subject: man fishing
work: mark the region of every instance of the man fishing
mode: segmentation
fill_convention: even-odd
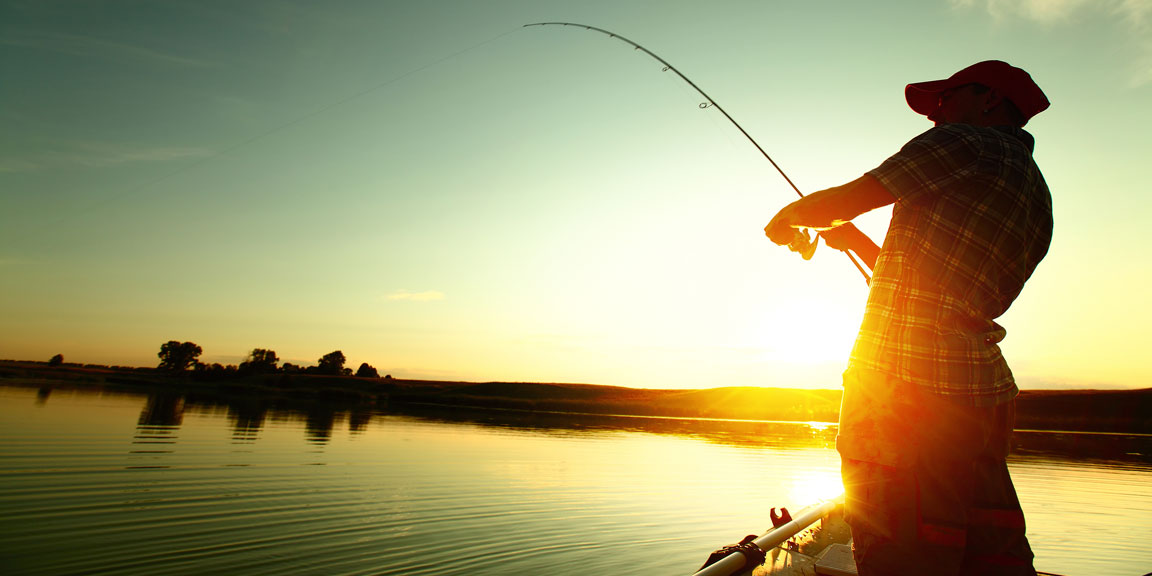
[[[864,318],[846,370],[837,447],[841,455],[847,519],[852,528],[856,563],[861,575],[966,574],[1035,575],[1022,512],[1006,464],[1018,388],[998,346],[1006,331],[994,321],[1007,310],[1048,250],[1052,232],[1051,195],[1032,155],[1033,137],[1021,127],[1050,104],[1027,72],[1000,61],[983,61],[941,80],[909,84],[904,91],[909,107],[936,123],[875,169],[847,184],[816,192],[789,205],[775,215],[764,231],[773,242],[802,251],[805,238],[799,229],[817,229],[830,247],[856,253],[873,271]],[[894,203],[891,222],[881,248],[850,223],[857,215]]]

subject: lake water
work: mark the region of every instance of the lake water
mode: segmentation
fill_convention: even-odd
[[[378,409],[339,411],[316,406],[304,411],[278,410],[249,404],[215,405],[188,398],[0,387],[0,570],[5,574],[260,574],[549,575],[582,574],[689,575],[714,549],[770,527],[768,509],[787,505],[794,510],[840,490],[834,426],[790,423],[728,422],[493,413],[393,413]],[[1038,569],[1069,575],[1142,575],[1152,570],[1152,439],[1145,437],[1020,432],[1010,466],[1024,507]]]

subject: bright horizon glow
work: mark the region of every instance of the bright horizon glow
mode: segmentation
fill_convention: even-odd
[[[813,470],[794,476],[792,488],[789,492],[789,502],[812,503],[835,499],[844,493],[844,489],[841,474],[837,468],[823,470]]]
[[[1028,69],[1054,103],[1027,127],[1037,138],[1036,157],[1054,195],[1056,225],[1051,252],[1001,323],[1009,332],[1002,348],[1022,388],[1140,388],[1152,381],[1152,369],[1143,359],[1144,328],[1152,319],[1143,301],[1152,276],[1141,233],[1152,205],[1141,169],[1152,150],[1143,128],[1152,122],[1152,12],[1147,1],[1090,3],[1038,0],[1019,7],[973,0],[788,6],[721,3],[703,15],[695,2],[667,1],[657,19],[643,5],[514,0],[404,7],[389,3],[323,8],[258,1],[227,9],[192,2],[149,10],[12,2],[0,27],[0,198],[0,358],[152,366],[163,341],[192,341],[203,347],[202,361],[236,365],[253,348],[272,349],[285,362],[309,365],[333,349],[397,378],[566,382],[662,388],[737,386],[837,388],[861,317],[867,287],[847,258],[823,246],[809,263],[763,238],[762,227],[796,193],[717,111],[699,109],[700,95],[648,57],[600,34],[573,28],[521,26],[538,21],[578,21],[622,34],[667,59],[720,102],[806,192],[843,183],[873,167],[930,124],[902,102],[904,83],[943,77],[975,61],[996,57]],[[890,210],[859,218],[861,228],[879,242]]]

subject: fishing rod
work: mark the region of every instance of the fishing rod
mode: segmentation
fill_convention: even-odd
[[[661,63],[664,71],[672,71],[706,99],[698,106],[702,109],[714,107],[742,133],[771,164],[791,187],[801,198],[805,196],[774,160],[770,156],[738,122],[711,97],[692,81],[671,64],[656,54],[641,45],[615,33],[593,26],[582,24],[566,22],[541,22],[523,25],[524,27],[539,26],[574,26],[598,32],[626,43],[641,51]],[[807,233],[802,234],[798,233],[798,247],[788,246],[793,250],[801,253],[805,259],[809,259],[814,251],[817,240],[808,245]],[[851,253],[846,250],[844,252],[864,277],[866,282],[870,282],[870,275]]]

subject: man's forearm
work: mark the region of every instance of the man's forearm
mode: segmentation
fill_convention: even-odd
[[[895,199],[881,183],[871,176],[865,175],[844,185],[815,192],[790,204],[777,213],[765,229],[766,234],[776,243],[782,245],[791,242],[797,228],[810,228],[818,230],[824,230],[841,225],[866,212],[895,202]]]
[[[874,269],[880,249],[870,238],[850,222],[837,227],[821,231],[819,234],[828,246],[838,250],[855,252],[870,269]]]
[[[797,211],[794,227],[798,226],[820,230],[835,227],[848,222],[866,212],[892,203],[896,200],[879,181],[867,174],[849,183],[815,192],[794,203]]]
[[[870,270],[874,270],[876,261],[880,251],[880,247],[869,238],[861,232],[861,237],[851,245],[850,249],[858,255],[863,262]]]

